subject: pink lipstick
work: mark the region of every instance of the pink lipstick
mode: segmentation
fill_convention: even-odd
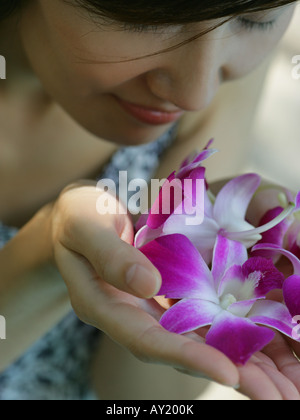
[[[155,109],[134,104],[123,100],[119,98],[116,98],[118,102],[126,113],[130,115],[139,121],[146,124],[153,125],[162,125],[169,124],[178,120],[184,113],[182,110],[173,112],[165,111],[159,109]]]

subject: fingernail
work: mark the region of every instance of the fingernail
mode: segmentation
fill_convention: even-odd
[[[131,266],[126,275],[126,282],[128,286],[133,292],[139,296],[146,298],[150,298],[156,295],[159,291],[161,283],[159,277],[154,273],[145,268],[142,265],[136,264]]]

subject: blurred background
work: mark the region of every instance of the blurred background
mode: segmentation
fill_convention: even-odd
[[[296,81],[292,76],[292,70],[295,65],[291,63],[293,57],[300,54],[300,6],[299,4],[291,26],[279,46],[272,64],[270,68],[257,112],[252,134],[253,144],[251,148],[251,155],[248,159],[247,172],[255,171],[267,179],[271,179],[296,191],[300,191],[300,78]],[[206,390],[198,399],[202,400],[248,400],[236,392],[228,388],[212,384]]]
[[[252,155],[250,159],[250,164],[247,170],[253,170],[268,178],[275,180],[279,183],[296,190],[300,190],[300,77],[297,81],[292,76],[292,69],[296,66],[292,62],[292,58],[300,54],[300,4],[291,26],[279,47],[273,63],[270,69],[257,113],[252,136],[253,140]]]

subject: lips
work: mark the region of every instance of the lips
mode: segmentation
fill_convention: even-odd
[[[163,111],[164,110],[155,109],[134,104],[123,100],[119,98],[115,98],[124,111],[128,114],[133,117],[140,122],[150,125],[162,125],[169,124],[178,120],[185,113],[182,110],[173,112]]]

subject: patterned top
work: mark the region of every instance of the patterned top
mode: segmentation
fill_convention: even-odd
[[[49,332],[35,343],[19,360],[8,368],[4,373],[0,374],[0,400],[86,400],[97,399],[89,384],[89,363],[94,350],[102,334],[97,329],[83,324],[72,312]],[[134,178],[141,178],[149,181],[157,168],[162,155],[171,144],[175,136],[176,126],[157,141],[147,145],[132,147],[126,147],[118,150],[104,169],[98,179],[108,178],[113,179],[118,187],[119,171],[128,171],[128,182]],[[0,223],[0,249],[17,233],[17,229],[5,226]]]

